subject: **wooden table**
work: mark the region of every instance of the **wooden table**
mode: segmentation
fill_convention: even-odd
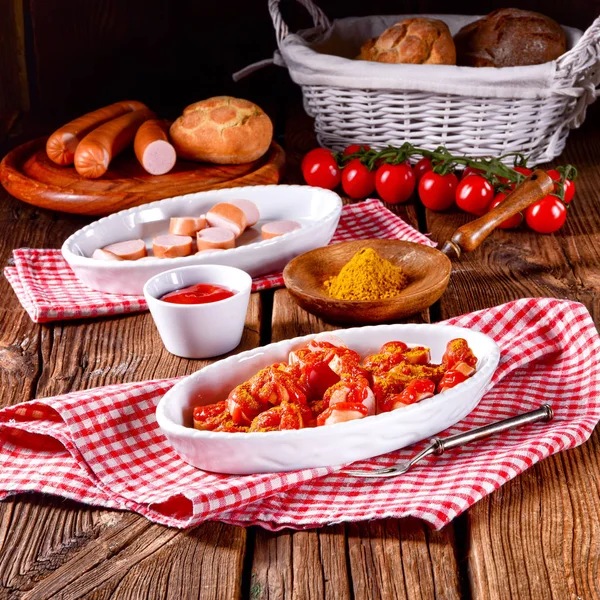
[[[213,522],[185,531],[154,525],[136,514],[99,509],[40,495],[18,495],[0,504],[0,598],[210,598],[295,599],[436,598],[589,600],[600,596],[600,441],[597,431],[585,445],[543,461],[477,504],[440,532],[415,519],[389,520],[332,526],[310,531],[270,533],[255,527],[245,529]],[[522,297],[542,295],[583,301],[598,323],[600,319],[600,201],[600,135],[597,109],[581,131],[572,133],[565,154],[557,163],[574,162],[581,173],[568,222],[558,235],[543,236],[527,231],[495,233],[481,249],[457,262],[444,298],[416,321],[436,321]],[[42,325],[32,323],[5,280],[0,281],[0,356],[1,406],[102,385],[193,373],[206,362],[178,359],[164,351],[149,314]],[[87,220],[32,208],[13,199],[2,191],[0,195],[0,263],[5,264],[13,247],[57,247]],[[325,329],[329,326],[295,306],[285,289],[253,294],[241,350]],[[402,216],[437,240],[445,240],[455,228],[469,219],[465,214],[423,212],[410,205],[400,210]],[[302,119],[291,119],[286,135],[291,164],[313,142]]]

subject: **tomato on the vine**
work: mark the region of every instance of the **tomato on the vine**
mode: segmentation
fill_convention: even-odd
[[[564,188],[564,203],[569,204],[572,200],[574,196],[575,192],[575,183],[569,179],[565,179],[564,183],[562,184]],[[554,193],[558,193],[557,190],[560,185],[561,175],[557,170],[552,169],[545,172],[555,181],[557,182],[554,189]]]
[[[350,161],[344,168],[342,174],[342,188],[347,195],[354,199],[365,198],[373,193],[375,189],[375,172],[370,170],[357,158]]]
[[[433,168],[431,160],[427,157],[423,157],[414,165],[413,170],[417,183],[420,181],[424,174],[432,170]]]
[[[512,168],[517,172],[525,176],[525,177],[529,177],[533,172],[532,169],[525,167],[520,166],[516,166]]]
[[[333,155],[330,151],[323,148],[317,148],[308,152],[304,157],[302,161],[301,168],[304,179],[308,185],[332,190],[339,185],[341,178],[341,172]]]
[[[449,173],[442,175],[429,171],[423,175],[419,183],[418,192],[422,203],[428,208],[435,211],[442,211],[451,207],[454,202],[456,189],[458,184],[458,179],[454,173]]]
[[[486,172],[482,169],[474,168],[476,167],[467,166],[463,171],[461,176],[461,180],[465,178],[470,175],[481,175],[485,173]]]
[[[494,197],[494,190],[491,184],[483,176],[476,174],[472,174],[463,179],[458,185],[456,189],[456,202],[457,206],[466,212],[479,216],[485,214],[489,205]]]
[[[527,178],[531,175],[533,171],[526,167],[518,166],[514,166],[516,167],[512,167],[513,170]],[[514,188],[515,183],[505,177],[498,177],[499,181],[504,184],[510,184]]]
[[[366,151],[370,150],[370,146],[365,144],[352,144],[348,146],[343,150],[343,156],[346,157],[350,155],[360,151],[361,149]]]
[[[519,227],[523,220],[523,214],[519,212],[515,215],[507,219],[498,225],[497,227],[504,229],[513,229]],[[488,212],[492,210],[501,203],[505,200],[508,194],[501,192],[499,192],[493,199],[490,205],[489,204]]]
[[[558,230],[565,223],[567,215],[567,210],[564,204],[557,198],[551,195],[548,195],[527,208],[525,212],[525,219],[528,226],[533,230],[539,233],[552,233]]]
[[[414,173],[409,163],[402,163],[400,164],[383,164],[377,169],[375,177],[375,187],[381,199],[390,204],[404,203],[408,200],[414,191],[416,183]]]

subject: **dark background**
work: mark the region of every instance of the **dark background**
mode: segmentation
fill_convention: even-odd
[[[276,44],[266,0],[0,0],[0,16],[23,11],[22,40],[26,75],[17,73],[21,87],[10,86],[7,75],[0,79],[0,112],[14,109],[29,110],[47,124],[59,124],[72,117],[117,100],[137,98],[165,116],[176,117],[185,105],[211,95],[230,94],[249,98],[259,103],[279,122],[290,97],[300,97],[283,68],[269,67],[238,84],[232,82],[230,74],[250,63],[271,56]],[[318,0],[318,4],[330,18],[357,15],[431,12],[473,14],[485,14],[496,8],[511,6],[543,12],[561,23],[585,29],[600,12],[600,0],[522,0],[518,2],[485,0],[450,3],[446,0]],[[282,10],[292,31],[312,24],[304,8],[292,0],[283,0]],[[0,78],[3,62],[8,71],[14,68],[14,59],[6,45],[12,32],[3,32],[0,23]]]

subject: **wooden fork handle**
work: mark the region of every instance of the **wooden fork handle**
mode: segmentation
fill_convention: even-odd
[[[494,230],[502,222],[520,212],[552,192],[554,188],[554,182],[544,170],[536,169],[533,174],[507,196],[505,200],[487,214],[457,229],[449,241],[445,242],[441,251],[450,257],[460,257],[462,252],[468,252],[478,248],[481,244]]]

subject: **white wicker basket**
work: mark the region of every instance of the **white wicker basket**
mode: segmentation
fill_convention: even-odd
[[[417,146],[432,148],[443,145],[453,152],[479,156],[521,152],[532,157],[533,162],[547,162],[562,152],[570,129],[580,126],[584,119],[587,105],[597,98],[600,79],[600,16],[581,37],[566,28],[572,47],[554,62],[534,67],[516,67],[501,69],[427,65],[388,65],[351,60],[364,37],[349,44],[345,58],[323,50],[332,31],[343,21],[346,27],[378,33],[397,17],[381,17],[345,19],[332,23],[311,0],[297,0],[311,13],[315,28],[291,35],[279,11],[280,0],[269,0],[269,10],[275,27],[279,49],[272,62],[289,67],[291,78],[302,86],[306,111],[314,117],[317,136],[321,145],[338,150],[351,143],[366,143],[376,148],[410,142]],[[443,20],[454,19],[454,29],[477,17],[459,17],[448,15]],[[410,85],[405,84],[405,74],[410,74]],[[451,89],[453,93],[442,93],[444,89]]]

